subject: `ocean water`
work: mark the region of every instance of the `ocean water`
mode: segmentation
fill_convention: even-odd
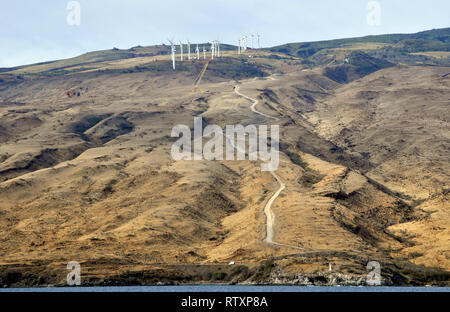
[[[0,289],[0,292],[220,292],[234,292],[238,293],[253,292],[343,292],[450,292],[450,287],[393,287],[381,286],[377,287],[335,286],[331,287],[325,286],[252,286],[230,285],[184,285],[182,286],[134,286],[112,287],[59,287],[37,288],[8,288]]]

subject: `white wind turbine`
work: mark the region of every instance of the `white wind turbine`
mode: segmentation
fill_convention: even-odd
[[[241,54],[241,39],[239,39],[238,42],[238,54]]]
[[[190,51],[191,53],[190,44],[189,39],[188,41],[187,39],[188,51],[188,60],[192,59],[191,58]]]
[[[213,40],[211,43],[211,59],[214,59],[215,51],[215,43]]]
[[[198,44],[197,43],[196,48],[197,60],[201,59],[200,58],[200,52]]]
[[[251,46],[253,51],[254,47],[254,34],[251,34],[251,36],[252,42],[251,40],[252,45]]]
[[[221,42],[217,41],[217,57],[220,57],[220,43]]]
[[[173,66],[173,70],[177,69],[176,68],[176,63],[175,56],[176,48],[173,40],[169,40],[169,41],[171,44],[172,60]]]
[[[180,45],[180,53],[181,57],[180,58],[182,62],[183,60],[183,45],[181,41],[182,40],[179,41]]]
[[[258,49],[261,49],[260,40],[260,35],[261,34],[257,33],[258,47]]]

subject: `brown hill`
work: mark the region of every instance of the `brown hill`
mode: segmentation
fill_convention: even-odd
[[[67,264],[70,260],[81,262],[85,284],[113,283],[130,284],[163,282],[238,281],[252,283],[360,284],[365,282],[367,260],[382,262],[382,273],[386,284],[448,284],[449,256],[448,182],[449,178],[448,67],[393,67],[380,70],[345,85],[324,76],[324,68],[306,69],[299,58],[274,57],[272,52],[253,51],[250,58],[225,52],[224,57],[213,62],[202,86],[206,93],[192,93],[192,84],[203,65],[202,61],[185,62],[177,72],[171,71],[168,55],[145,56],[97,62],[94,69],[80,68],[52,75],[42,75],[42,69],[0,86],[0,246],[1,282],[7,285],[64,284]],[[279,245],[265,244],[266,227],[264,206],[279,186],[272,174],[260,171],[260,163],[252,161],[173,161],[170,154],[172,144],[171,129],[178,124],[193,125],[194,116],[201,116],[210,124],[280,124],[281,161],[277,174],[286,186],[271,206],[275,217],[274,238]],[[240,92],[259,101],[257,111],[280,118],[277,122],[250,111],[252,103],[235,92],[237,84]],[[239,270],[225,265],[231,261],[244,265]]]

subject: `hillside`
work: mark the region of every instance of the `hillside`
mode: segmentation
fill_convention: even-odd
[[[369,261],[380,261],[384,285],[449,285],[450,275],[449,233],[450,131],[449,117],[450,66],[421,66],[377,55],[383,49],[393,49],[396,56],[419,53],[428,59],[437,59],[432,52],[447,51],[449,28],[411,35],[391,35],[284,46],[237,55],[232,46],[224,47],[223,56],[212,61],[201,84],[202,92],[192,92],[194,82],[204,65],[204,60],[177,61],[177,71],[172,71],[168,45],[94,52],[70,59],[3,70],[0,74],[0,264],[0,283],[6,286],[65,285],[68,261],[81,263],[84,285],[114,285],[222,283],[325,285],[364,285]],[[173,161],[171,130],[177,125],[193,126],[194,117],[201,117],[205,125],[280,125],[280,163],[275,175],[261,171],[260,160]],[[398,49],[409,44],[405,40],[425,40],[426,44],[401,54]],[[267,242],[268,211],[273,213],[273,242]]]
[[[445,28],[410,34],[398,34],[380,35],[324,41],[301,43],[292,43],[274,47],[268,49],[268,51],[282,53],[302,58],[310,59],[315,61],[326,56],[357,50],[365,52],[372,56],[396,63],[400,62],[412,65],[450,65],[449,55],[442,57],[436,57],[431,54],[424,54],[419,52],[435,51],[446,52],[450,52],[450,28]]]
[[[336,65],[332,65],[325,67],[324,74],[327,77],[337,82],[342,83],[347,83],[365,76],[382,69],[391,67],[396,66],[392,63],[381,59],[374,58],[360,51],[352,51],[346,58],[344,64]]]

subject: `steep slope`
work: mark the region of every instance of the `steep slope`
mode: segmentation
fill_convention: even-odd
[[[344,64],[338,65],[333,65],[325,67],[324,71],[324,75],[329,78],[339,83],[347,83],[358,79],[377,71],[382,69],[387,68],[394,66],[394,64],[380,59],[374,58],[362,52],[358,51],[354,51],[349,54],[346,58]]]

